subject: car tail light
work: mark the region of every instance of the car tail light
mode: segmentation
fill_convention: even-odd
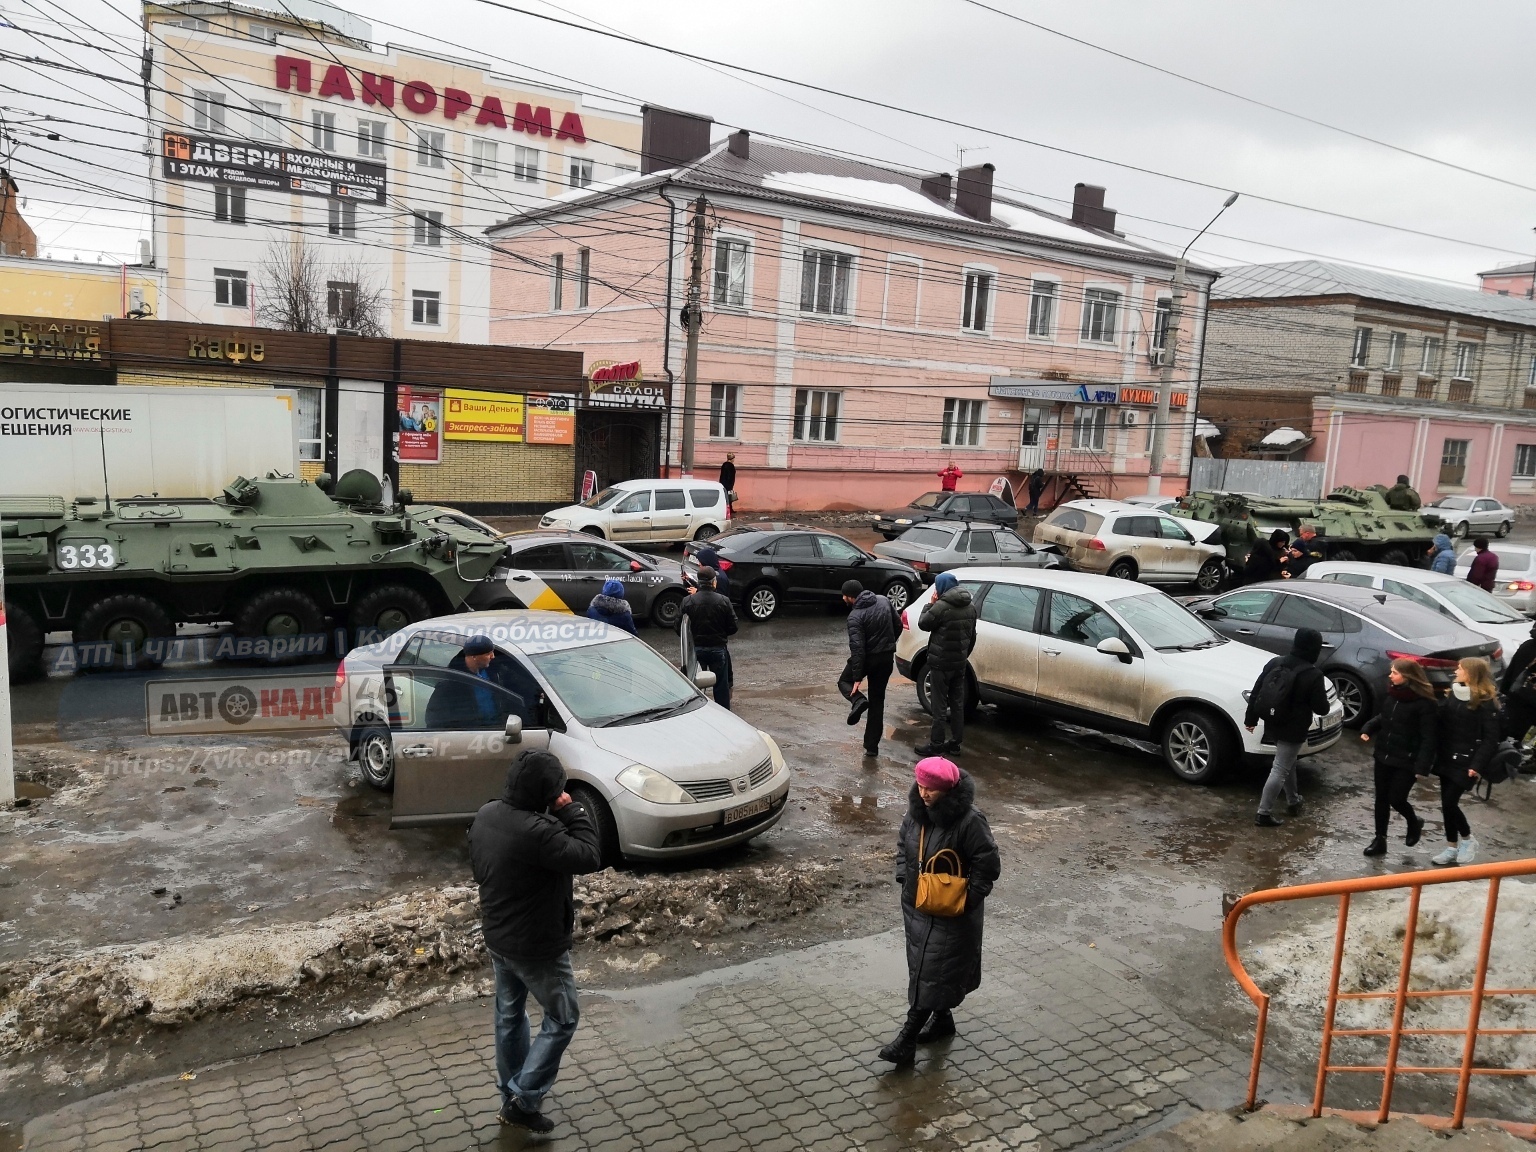
[[[338,696],[344,691],[346,679],[346,670],[344,661],[338,662],[335,680],[335,690]]]
[[[1390,660],[1405,659],[1418,664],[1427,670],[1453,670],[1457,668],[1459,662],[1455,659],[1443,658],[1389,650],[1386,654]]]
[[[910,608],[900,614],[903,631],[909,631],[911,628],[909,617]]]
[[[1106,550],[1106,546],[1101,539],[1093,538],[1087,542],[1086,546],[1088,550],[1102,551]]]
[[[916,570],[925,572],[929,571],[929,566],[927,562],[921,561],[912,561],[911,566]]]
[[[1536,590],[1536,582],[1528,580],[1515,580],[1508,583],[1507,590],[1511,592],[1528,592]]]
[[[719,570],[728,572],[733,567],[733,563],[722,557],[719,560]]]
[[[1492,660],[1501,660],[1503,653],[1502,646],[1497,647],[1492,655]]]

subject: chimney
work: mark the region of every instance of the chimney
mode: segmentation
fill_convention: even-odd
[[[949,205],[951,196],[952,182],[951,174],[944,172],[925,177],[921,182],[920,188],[923,193],[942,204]]]
[[[732,134],[728,139],[728,148],[729,154],[742,160],[748,160],[750,156],[750,142],[749,133],[743,129]]]
[[[994,165],[987,163],[982,165],[959,169],[954,207],[957,211],[978,221],[986,223],[991,221],[991,213]]]
[[[1105,189],[1100,186],[1077,183],[1074,187],[1074,196],[1071,217],[1073,223],[1098,230],[1109,232],[1115,232],[1116,211],[1104,208]]]
[[[709,153],[712,119],[694,114],[646,105],[642,109],[641,175],[687,164],[702,158]]]

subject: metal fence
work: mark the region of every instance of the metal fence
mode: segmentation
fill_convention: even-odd
[[[1252,493],[1265,496],[1305,499],[1321,498],[1325,463],[1319,462],[1231,459],[1195,457],[1191,462],[1190,491],[1231,491]]]

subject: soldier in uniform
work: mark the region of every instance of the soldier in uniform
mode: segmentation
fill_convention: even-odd
[[[1400,474],[1395,485],[1385,491],[1384,497],[1389,507],[1395,510],[1406,511],[1417,511],[1421,506],[1421,498],[1411,485],[1408,476]]]

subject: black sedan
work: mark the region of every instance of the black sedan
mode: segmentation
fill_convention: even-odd
[[[697,551],[711,546],[718,554],[728,578],[731,597],[749,619],[766,622],[786,603],[834,604],[840,601],[842,585],[851,578],[870,590],[886,595],[898,610],[904,609],[922,587],[918,575],[908,564],[871,555],[843,537],[809,528],[779,526],[769,530],[738,527],[707,541],[685,544],[684,574],[691,582],[698,572]]]
[[[466,598],[465,609],[474,611],[513,608],[566,610],[581,616],[609,578],[621,581],[636,622],[648,620],[659,628],[676,626],[685,592],[678,563],[632,551],[581,532],[541,530],[508,535],[506,552],[495,568]]]
[[[1016,528],[1019,517],[1017,509],[996,496],[986,493],[926,492],[904,509],[880,513],[873,519],[873,527],[888,539],[894,539],[912,526],[934,520],[983,521]]]

